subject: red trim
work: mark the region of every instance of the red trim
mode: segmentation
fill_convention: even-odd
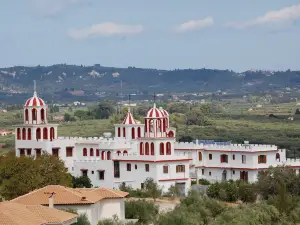
[[[60,147],[52,147],[52,149],[60,149]]]
[[[25,106],[28,106],[31,99],[31,98],[27,100]]]
[[[164,182],[172,181],[183,180],[187,180],[190,178],[179,178],[175,179],[162,179],[157,181]]]
[[[138,139],[144,139],[148,140],[157,139],[174,139],[174,137],[141,137]],[[188,149],[183,149],[186,150],[190,150]]]
[[[41,106],[45,105],[44,104],[42,99],[38,98],[40,105]]]
[[[74,148],[74,146],[66,146],[66,148]]]
[[[277,152],[278,150],[279,149],[275,150],[268,150],[258,151],[260,150],[256,151],[242,150],[236,150],[238,151],[232,150],[221,150],[205,149],[194,149],[196,148],[188,149],[190,148],[182,149],[177,149],[179,148],[173,150],[200,150],[214,152],[231,152],[235,153],[236,151],[236,153],[241,152],[254,153],[269,152]]]
[[[153,163],[160,162],[170,162],[185,161],[189,161],[193,159],[183,159],[167,160],[129,160],[123,159],[117,160],[119,159],[113,159],[113,161],[128,162],[155,162]]]
[[[299,166],[288,166],[288,165],[285,167],[292,168],[300,168],[300,164]]]
[[[35,97],[34,96],[32,106],[36,106],[37,105],[37,101]]]
[[[82,142],[76,142],[76,144],[87,144],[94,145],[98,145],[100,143],[96,143],[84,142],[86,143]]]
[[[106,170],[100,169],[96,171],[103,172]]]
[[[88,171],[88,169],[79,169],[82,171]]]
[[[204,168],[219,169],[227,169],[242,170],[260,170],[267,169],[270,167],[260,168],[244,168],[228,167],[218,167],[202,166],[198,166],[194,168]]]

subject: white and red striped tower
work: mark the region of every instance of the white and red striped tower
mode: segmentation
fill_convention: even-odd
[[[47,117],[47,106],[44,101],[44,100],[38,97],[36,89],[36,84],[34,80],[34,92],[33,96],[26,101],[24,107],[24,124],[45,124],[48,122]]]
[[[164,137],[166,136],[164,120],[164,116],[162,112],[157,108],[155,102],[153,106],[147,113],[145,119],[145,137]]]
[[[137,122],[134,118],[130,110],[130,108],[129,107],[126,115],[122,123],[123,124],[116,124],[115,127],[115,136],[118,137],[123,137],[129,140],[132,140],[140,138],[143,136],[144,129],[144,125]]]
[[[47,140],[51,141],[57,138],[57,124],[48,124],[48,107],[46,103],[38,96],[36,89],[36,83],[34,80],[34,91],[33,96],[26,101],[24,107],[24,124],[16,126],[16,140],[24,141],[33,140]]]

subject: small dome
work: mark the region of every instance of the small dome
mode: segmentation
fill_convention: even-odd
[[[25,106],[25,107],[40,106],[44,106],[46,105],[44,101],[43,99],[42,101],[42,99],[38,97],[36,92],[35,91],[33,97],[30,98],[26,101]]]
[[[162,118],[164,117],[161,111],[157,108],[156,107],[156,106],[155,102],[153,106],[147,113],[146,118]]]
[[[162,113],[164,117],[169,117],[169,113],[166,111],[168,110],[166,110],[161,107],[159,109]]]
[[[136,121],[134,120],[133,116],[130,111],[130,110],[129,108],[126,116],[123,121],[123,124],[136,124]]]

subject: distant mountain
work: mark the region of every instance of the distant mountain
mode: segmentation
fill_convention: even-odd
[[[17,102],[19,98],[24,102],[24,97],[32,93],[33,80],[37,81],[39,93],[48,100],[83,99],[87,100],[98,99],[99,97],[108,95],[115,96],[121,93],[137,93],[170,92],[215,92],[219,90],[240,93],[274,90],[289,87],[291,88],[300,86],[300,71],[280,71],[276,72],[266,71],[247,71],[242,73],[238,73],[228,70],[200,69],[161,70],[153,69],[146,69],[131,67],[125,68],[105,67],[98,64],[93,66],[81,66],[60,64],[51,66],[41,66],[29,67],[19,66],[7,68],[0,68],[0,100],[4,100],[12,96]]]

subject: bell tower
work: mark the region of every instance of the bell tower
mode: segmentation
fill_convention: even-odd
[[[40,140],[47,140],[51,141],[57,138],[57,124],[48,124],[48,107],[44,100],[39,97],[37,93],[36,87],[36,83],[34,80],[34,91],[33,96],[26,101],[23,109],[24,115],[24,124],[16,126],[16,137],[17,141],[20,140],[24,141],[33,140],[39,141]]]

